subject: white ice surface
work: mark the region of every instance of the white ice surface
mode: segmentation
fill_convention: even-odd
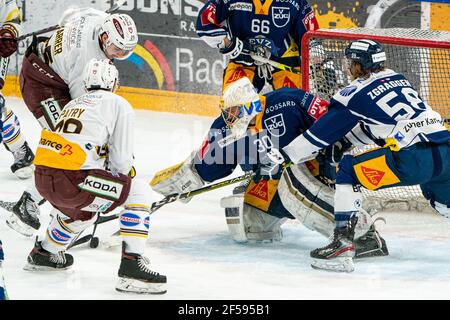
[[[239,299],[450,299],[450,221],[434,214],[402,213],[384,213],[388,224],[378,226],[388,245],[391,256],[356,261],[356,271],[348,275],[313,270],[309,263],[309,251],[327,243],[326,239],[293,221],[283,225],[284,237],[281,243],[259,244],[237,244],[228,238],[224,215],[219,205],[219,198],[230,193],[230,187],[199,196],[186,205],[179,203],[169,204],[151,216],[150,236],[146,251],[155,270],[168,276],[168,293],[161,296],[128,295],[114,291],[120,258],[120,247],[91,249],[86,245],[70,250],[75,259],[73,270],[35,273],[21,270],[35,239],[22,237],[7,227],[4,222],[7,213],[0,209],[0,238],[3,242],[6,258],[3,269],[10,299]],[[200,144],[211,122],[210,118],[176,115],[137,110],[135,153],[138,175],[149,181],[154,172],[183,160],[193,148]],[[0,146],[0,199],[7,201],[17,201],[28,182],[18,180],[9,170],[13,158],[4,148]],[[19,99],[6,98],[22,122],[22,129],[32,147],[36,147],[40,129],[36,121]],[[117,220],[100,226],[98,232],[101,239],[105,239],[118,228]],[[41,209],[43,218],[42,232],[48,221],[49,205],[45,204]],[[155,195],[155,200],[161,199]]]

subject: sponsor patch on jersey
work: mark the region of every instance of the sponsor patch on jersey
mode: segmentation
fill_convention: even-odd
[[[206,138],[202,144],[198,152],[198,154],[199,160],[203,160],[205,156],[209,150],[210,145],[209,142],[208,138]]]
[[[88,175],[85,179],[83,183],[79,184],[79,188],[82,190],[108,199],[117,200],[119,199],[122,191],[123,185],[117,182]]]
[[[282,115],[281,113],[264,120],[264,123],[267,129],[271,134],[271,135],[275,137],[279,137],[283,136],[286,132],[285,121],[284,123],[283,113]]]
[[[243,11],[252,12],[253,10],[253,4],[249,3],[241,2],[237,2],[232,4],[231,4],[229,8],[229,11],[233,11],[234,10],[239,11]]]
[[[133,227],[139,225],[141,222],[141,218],[137,215],[132,213],[126,212],[120,216],[120,223],[124,226],[129,227]]]
[[[320,119],[328,110],[329,102],[325,100],[321,99],[317,97],[314,97],[308,109],[308,114],[312,116],[316,121]]]
[[[361,170],[363,174],[369,182],[375,186],[378,186],[380,183],[385,174],[385,172],[375,169],[370,168],[363,166],[361,166]]]
[[[275,26],[279,28],[281,28],[285,26],[289,23],[290,19],[290,11],[289,7],[275,7],[275,6],[271,8],[272,10],[272,20]]]
[[[405,134],[404,136],[401,132],[397,132],[394,136],[395,139],[400,142],[405,138]]]
[[[286,76],[283,81],[283,85],[282,87],[292,88],[296,89],[299,87],[287,76]]]
[[[65,244],[71,240],[71,236],[55,228],[54,227],[51,231],[50,235],[52,240],[59,243]]]
[[[306,30],[311,31],[313,31],[319,29],[319,26],[316,18],[313,11],[310,11],[302,20]]]
[[[210,24],[218,25],[218,23],[216,21],[216,7],[214,4],[210,3],[204,11],[202,12],[201,17],[201,22],[203,26]]]
[[[340,95],[345,97],[349,96],[357,90],[357,87],[355,86],[349,86],[351,87],[347,87],[343,89],[339,92]]]
[[[247,76],[243,67],[239,67],[235,69],[229,77],[226,82],[227,85],[236,81],[242,78]],[[226,89],[226,85],[225,88],[223,89]]]

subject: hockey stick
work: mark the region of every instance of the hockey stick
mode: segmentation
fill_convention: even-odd
[[[161,200],[156,202],[153,202],[150,209],[150,214],[152,214],[163,206],[170,203],[174,202],[180,199],[185,199],[233,184],[239,182],[252,178],[256,173],[251,172],[244,175],[238,177],[223,181],[213,184],[188,192],[180,194],[172,194],[165,197]],[[98,225],[119,218],[119,213],[109,216],[99,217],[95,223],[93,233],[78,239],[75,239],[69,247],[70,248],[87,242],[93,239],[97,239],[97,240],[92,240],[95,242],[90,244],[91,248],[95,248],[98,246],[98,242],[98,238],[94,237],[95,232]],[[116,232],[112,235],[119,235],[119,232]]]
[[[40,30],[25,34],[17,38],[17,41],[21,41],[29,37],[34,35],[38,35],[53,31],[59,28],[61,26],[58,24]],[[108,14],[109,14],[119,9],[126,1],[127,0],[118,0],[117,3],[112,5],[109,9],[104,12]]]

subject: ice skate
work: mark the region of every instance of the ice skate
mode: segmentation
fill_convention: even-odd
[[[23,269],[29,271],[46,271],[65,270],[69,268],[73,265],[74,260],[72,255],[68,254],[63,251],[54,254],[42,248],[41,242],[36,240],[35,245],[29,255],[27,259],[27,265],[25,265]]]
[[[118,273],[119,279],[115,290],[122,292],[128,292],[142,294],[163,294],[167,292],[166,287],[167,280],[165,276],[153,271],[149,269],[150,262],[148,258],[138,254],[126,253],[122,248],[122,257],[120,267]]]
[[[356,224],[357,218],[353,217],[345,228],[335,228],[331,243],[324,247],[313,250],[310,254],[312,261],[311,266],[315,269],[320,269],[339,272],[350,272],[354,271],[354,266],[353,259],[355,255],[355,246],[353,241],[354,233],[354,229]]]
[[[12,166],[11,165],[11,170],[18,178],[23,179],[27,179],[31,177],[33,173],[33,165],[32,165],[34,158],[34,154],[29,147],[27,142],[25,142],[22,147],[18,151],[12,152],[14,157],[14,162]]]

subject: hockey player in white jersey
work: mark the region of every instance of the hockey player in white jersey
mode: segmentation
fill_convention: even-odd
[[[311,251],[312,267],[321,269],[350,272],[354,270],[353,258],[355,254],[354,237],[354,228],[357,221],[356,215],[362,207],[361,185],[370,190],[409,185],[420,185],[422,192],[436,211],[445,217],[450,218],[450,133],[446,128],[439,113],[435,112],[419,95],[404,76],[385,68],[386,55],[381,45],[375,41],[363,39],[351,42],[345,51],[349,73],[353,81],[345,88],[336,93],[331,101],[328,112],[309,129],[281,150],[283,156],[278,159],[273,158],[272,162],[287,162],[300,163],[314,156],[318,151],[331,145],[354,128],[352,132],[355,143],[377,144],[381,147],[356,156],[346,155],[339,163],[339,170],[337,175],[334,212],[336,224],[332,241],[328,246]]]
[[[0,92],[0,144],[3,140],[4,147],[13,154],[14,160],[10,170],[21,179],[31,178],[33,170],[31,165],[34,157],[35,156],[22,135],[20,123],[17,117],[10,108],[5,105],[5,100]],[[10,57],[17,49],[17,38],[21,31],[21,15],[18,7],[16,1],[0,0],[0,7],[0,90],[3,89],[6,79]]]
[[[120,233],[123,238],[122,258],[118,274],[119,278],[116,288],[119,291],[143,293],[165,293],[166,277],[150,270],[148,259],[143,255],[148,234],[150,213],[150,189],[145,182],[127,175],[132,171],[133,159],[133,134],[134,112],[130,104],[123,98],[113,93],[118,86],[118,72],[110,60],[93,60],[86,66],[85,87],[89,92],[69,102],[62,112],[54,131],[43,129],[35,160],[35,174],[36,186],[41,195],[53,205],[52,218],[44,236],[36,240],[35,246],[29,255],[26,270],[56,269],[68,269],[73,263],[73,256],[64,252],[78,234],[93,224],[99,215],[112,211],[119,206],[123,207],[120,216]]]
[[[79,97],[85,93],[83,81],[83,70],[90,59],[125,59],[131,55],[138,41],[136,26],[132,18],[125,14],[115,14],[109,15],[102,11],[87,8],[85,9],[71,10],[62,18],[61,27],[48,38],[43,37],[35,38],[24,56],[20,77],[20,87],[25,103],[43,128],[54,130],[59,117],[65,105],[71,100]],[[39,227],[39,205],[43,200],[32,183],[22,195],[20,199],[13,207],[13,213],[8,220],[7,224],[17,231],[27,236],[31,236]]]

